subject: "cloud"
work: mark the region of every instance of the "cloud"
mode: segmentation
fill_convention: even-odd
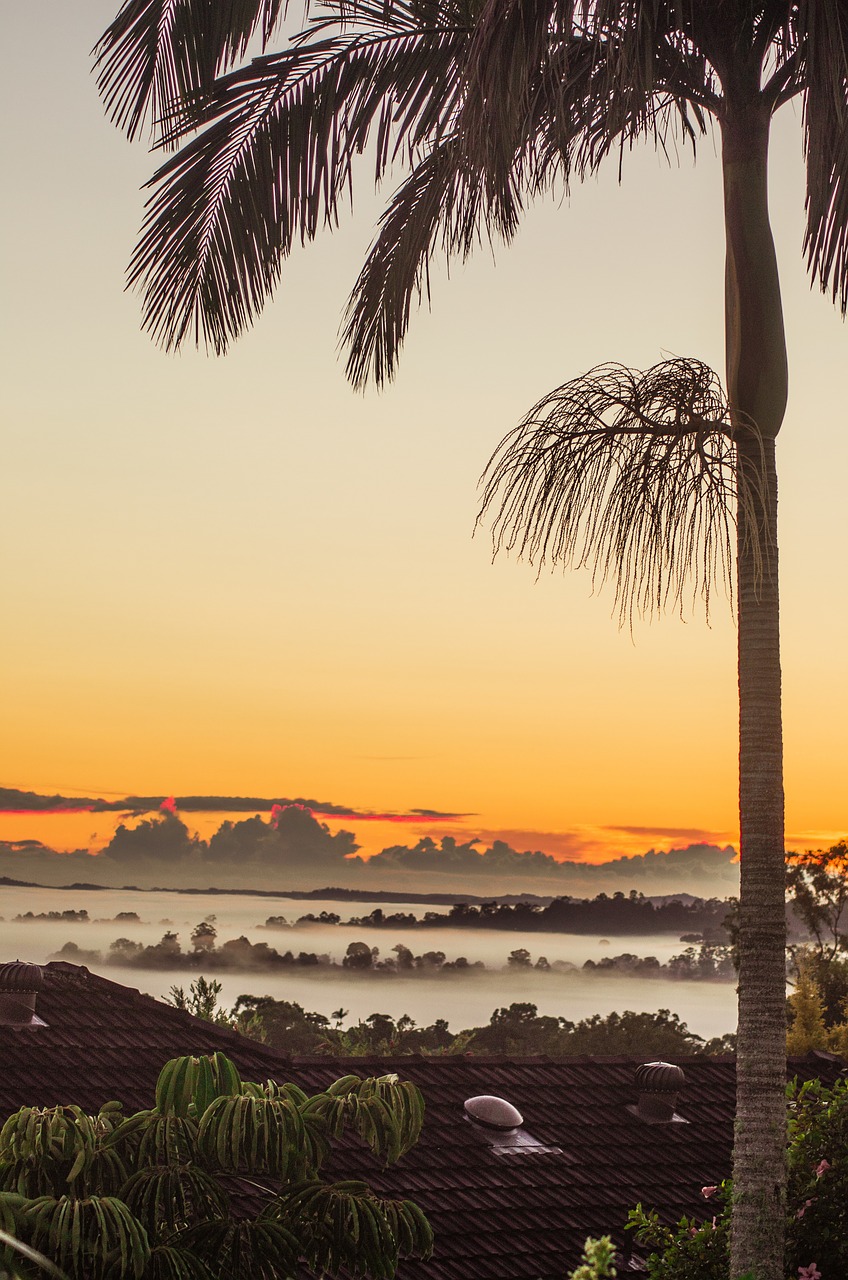
[[[540,850],[519,852],[503,840],[495,840],[490,847],[478,850],[476,838],[460,842],[453,836],[443,836],[438,844],[432,837],[424,837],[412,846],[392,846],[367,860],[357,859],[371,873],[407,872],[420,876],[482,877],[503,880],[531,879],[557,882],[559,892],[568,892],[571,883],[592,881],[600,885],[627,881],[638,885],[643,881],[674,878],[679,886],[681,879],[714,882],[717,892],[730,890],[738,881],[738,868],[735,863],[736,852],[731,845],[723,848],[707,843],[696,843],[683,848],[624,856],[602,863],[593,863],[558,858]]]
[[[332,836],[326,824],[320,823],[307,807],[299,805],[275,806],[269,823],[258,816],[238,822],[225,821],[210,840],[203,864],[219,867],[237,866],[245,860],[268,871],[284,872],[309,870],[316,874],[346,869],[348,856],[356,853],[358,847],[353,833],[342,830]]]
[[[345,820],[409,823],[420,822],[422,818],[436,822],[459,821],[471,815],[418,808],[400,812],[385,812],[358,809],[316,799],[252,797],[219,795],[161,796],[129,796],[115,800],[42,795],[10,788],[0,788],[0,813],[8,814],[94,812],[149,813],[165,809],[171,813],[266,812],[294,805],[322,816]]]
[[[98,857],[126,867],[134,867],[141,863],[157,862],[166,865],[172,864],[183,868],[188,861],[198,864],[205,846],[197,837],[190,834],[186,825],[170,810],[163,806],[159,816],[142,820],[133,828],[121,823],[112,838]]]
[[[61,855],[35,843],[13,842],[0,847],[0,874],[47,884],[65,884],[75,881],[146,887],[296,889],[329,887],[446,892],[570,894],[581,896],[636,887],[650,894],[680,891],[723,896],[737,891],[738,870],[734,848],[709,839],[686,839],[703,834],[698,828],[588,827],[556,832],[462,830],[436,834],[437,824],[458,822],[459,815],[423,809],[390,815],[333,807],[332,832],[314,801],[270,804],[268,812],[224,820],[207,841],[191,831],[179,809],[186,799],[156,798],[154,811],[122,821],[104,849],[94,856],[83,850]],[[356,826],[369,818],[413,823],[430,832],[413,843],[393,843],[370,857],[361,853],[354,831],[339,826],[341,813]],[[645,831],[657,842],[668,837],[681,840],[677,848],[642,851],[637,843]],[[232,797],[205,797],[203,804],[232,804]],[[199,813],[201,798],[193,797]]]

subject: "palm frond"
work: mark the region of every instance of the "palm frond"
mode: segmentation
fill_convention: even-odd
[[[98,1150],[98,1126],[96,1121],[76,1106],[47,1108],[24,1107],[7,1119],[0,1133],[0,1189],[32,1197],[65,1191],[90,1169]]]
[[[312,239],[321,225],[335,221],[341,200],[351,189],[353,161],[365,148],[373,127],[375,133],[378,175],[401,146],[415,152],[427,136],[437,134],[453,109],[458,83],[457,44],[466,37],[452,33],[403,32],[386,36],[308,42],[277,59],[266,59],[219,82],[214,121],[158,171],[140,242],[130,265],[129,284],[143,287],[144,325],[168,348],[177,346],[190,334],[221,352],[253,319],[278,280],[281,259],[296,238]]]
[[[458,125],[467,154],[479,158],[487,174],[491,199],[496,202],[505,190],[518,158],[534,145],[541,110],[549,117],[549,135],[557,134],[566,177],[573,164],[580,175],[594,170],[614,148],[632,145],[639,137],[648,137],[664,149],[677,132],[692,141],[706,128],[704,110],[714,110],[718,100],[713,75],[702,53],[693,42],[684,18],[685,8],[675,4],[612,0],[550,0],[538,5],[526,0],[486,0],[470,46],[466,73],[467,89]]]
[[[209,1268],[189,1250],[171,1244],[155,1246],[151,1251],[145,1280],[211,1280],[212,1274]]]
[[[413,299],[429,292],[429,264],[439,243],[447,256],[458,253],[467,257],[485,226],[491,235],[485,207],[482,176],[462,164],[455,137],[451,136],[435,145],[396,192],[381,220],[379,233],[369,252],[348,302],[341,342],[348,348],[347,373],[354,386],[362,387],[371,376],[379,385],[392,378],[408,325]],[[519,206],[516,195],[508,225],[501,221],[499,233],[507,239],[517,227]]]
[[[156,1108],[159,1116],[168,1117],[174,1116],[184,1120],[199,1119],[214,1100],[221,1097],[231,1097],[239,1094],[243,1087],[236,1065],[224,1053],[217,1052],[208,1056],[185,1056],[171,1060],[162,1068],[156,1086]],[[190,1149],[195,1136],[193,1125],[155,1124],[152,1113],[143,1113],[142,1128],[148,1141],[154,1142],[159,1152],[163,1143],[170,1159],[184,1142]],[[134,1117],[133,1122],[138,1123],[138,1117]]]
[[[127,0],[94,49],[97,86],[109,116],[132,140],[146,124],[160,137],[169,137],[174,112],[182,117],[191,104],[199,104],[209,92],[217,75],[244,56],[254,35],[259,34],[266,45],[285,10],[284,0],[181,0]]]
[[[478,522],[492,514],[493,550],[511,552],[537,566],[588,566],[598,584],[613,576],[621,622],[673,605],[682,611],[688,587],[708,608],[713,584],[722,581],[731,594],[732,531],[736,501],[749,502],[746,487],[737,485],[734,446],[727,403],[716,374],[697,360],[672,359],[641,373],[615,364],[602,365],[546,395],[499,445],[483,476],[484,493]]]
[[[243,1095],[238,1097],[216,1099],[207,1109],[200,1123],[198,1143],[201,1154],[214,1167],[228,1171],[249,1170],[269,1173],[282,1179],[304,1176],[308,1147],[303,1116],[297,1104],[287,1097],[266,1098]]]
[[[803,64],[806,179],[806,209],[805,250],[810,272],[839,305],[844,316],[848,310],[848,8],[837,0],[807,0],[799,5],[797,19],[799,57]]]

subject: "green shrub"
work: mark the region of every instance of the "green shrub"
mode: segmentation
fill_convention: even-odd
[[[842,1079],[830,1089],[817,1081],[789,1086],[786,1280],[844,1280],[848,1274],[848,1080]],[[647,1261],[650,1280],[728,1280],[730,1212],[733,1185],[729,1180],[718,1187],[704,1187],[706,1212],[714,1213],[701,1219],[683,1217],[674,1227],[663,1224],[655,1210],[646,1210],[640,1205],[629,1214],[628,1229],[633,1230],[637,1241],[651,1251]]]

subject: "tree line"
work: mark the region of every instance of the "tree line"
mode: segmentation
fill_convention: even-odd
[[[471,975],[491,971],[482,960],[471,961],[462,955],[450,960],[443,950],[433,949],[417,954],[402,943],[394,944],[389,955],[381,956],[379,948],[357,939],[349,943],[340,964],[329,953],[280,951],[265,942],[253,943],[244,935],[217,945],[216,925],[205,919],[192,930],[190,950],[183,950],[178,934],[169,930],[152,946],[124,937],[114,940],[105,955],[99,951],[84,949],[71,940],[51,957],[68,962],[145,969],[203,969],[213,972],[272,972],[294,967],[342,971],[360,975],[393,976]],[[654,956],[640,957],[630,953],[584,962],[583,971],[591,973],[614,972],[642,977],[705,980],[731,980],[735,974],[732,947],[702,943],[698,948],[690,946],[663,964]],[[568,961],[533,956],[526,948],[515,948],[507,955],[505,969],[515,971],[533,971],[539,974],[573,972],[578,966]]]
[[[349,1011],[341,1007],[328,1015],[304,1009],[297,1001],[276,1000],[270,996],[240,995],[231,1010],[220,1006],[221,983],[200,976],[186,989],[172,985],[166,1000],[178,1008],[262,1041],[286,1056],[370,1056],[468,1054],[541,1054],[557,1057],[616,1055],[656,1058],[733,1052],[734,1037],[730,1034],[704,1041],[670,1010],[597,1014],[575,1022],[563,1017],[540,1015],[536,1004],[518,1001],[493,1011],[488,1024],[451,1032],[447,1019],[436,1019],[432,1024],[420,1026],[407,1013],[396,1019],[380,1011],[345,1026]]]

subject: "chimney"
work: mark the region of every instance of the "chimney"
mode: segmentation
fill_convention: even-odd
[[[640,1065],[636,1071],[636,1083],[639,1090],[638,1106],[632,1110],[644,1121],[655,1124],[683,1120],[675,1114],[678,1093],[685,1081],[685,1074],[679,1066],[659,1061]]]
[[[47,1025],[35,1014],[37,996],[44,979],[39,965],[17,961],[0,965],[0,1026],[18,1028]]]

